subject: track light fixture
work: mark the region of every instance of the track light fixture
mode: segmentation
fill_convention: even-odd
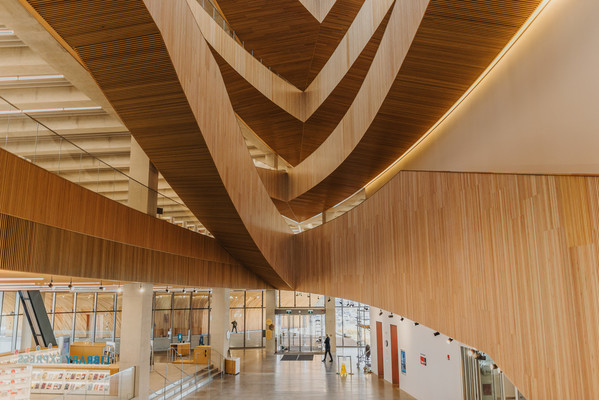
[[[380,309],[379,316],[382,316],[383,315],[383,311],[381,310]]]
[[[192,291],[192,293],[196,293],[198,291],[194,288]]]
[[[69,291],[74,291],[74,288],[72,283],[72,279],[71,279],[69,284],[68,287]]]
[[[103,285],[102,280],[100,283],[99,290],[101,291],[105,291],[105,287]]]
[[[53,283],[53,279],[51,276],[51,279],[48,285],[48,288],[52,289],[54,285]]]
[[[497,365],[493,363],[491,367],[492,370],[498,369],[498,366]]]
[[[145,289],[144,288],[140,282],[139,287],[139,292],[142,293],[143,293]]]
[[[448,338],[447,341],[448,345],[449,344],[454,340],[452,338]]]
[[[388,314],[390,315],[387,317],[392,318],[393,318],[393,313],[390,313],[392,314]]]
[[[169,293],[169,290],[168,285],[165,290],[166,293]]]
[[[440,335],[440,332],[436,331],[438,332],[434,332],[433,334],[435,337]]]
[[[329,297],[327,302],[331,302],[331,298]]]
[[[418,322],[414,322],[414,326],[418,326],[420,324]]]
[[[400,317],[400,321],[404,321],[404,317],[402,317],[404,316]]]

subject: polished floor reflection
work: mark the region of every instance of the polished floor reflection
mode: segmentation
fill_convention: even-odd
[[[242,358],[240,374],[236,376],[226,375],[223,380],[217,380],[208,386],[187,397],[187,399],[238,399],[259,400],[282,399],[286,400],[305,399],[393,399],[410,400],[414,398],[385,381],[381,380],[375,375],[354,371],[355,375],[341,378],[336,374],[336,364],[328,362],[323,363],[320,356],[316,355],[313,361],[280,361],[281,355],[267,355],[263,349],[232,351],[232,356]]]

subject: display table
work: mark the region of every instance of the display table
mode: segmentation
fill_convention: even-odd
[[[190,343],[188,342],[184,342],[182,343],[172,343],[171,342],[170,347],[174,349],[181,355],[189,355],[190,353]]]
[[[59,394],[69,391],[81,389],[86,389],[88,394],[105,395],[113,395],[117,393],[118,389],[118,384],[112,385],[110,376],[119,372],[118,364],[105,365],[81,364],[41,364],[37,365],[33,365],[33,369],[31,383],[31,393],[47,394]]]

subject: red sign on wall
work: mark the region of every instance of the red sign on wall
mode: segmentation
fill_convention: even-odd
[[[420,361],[421,365],[427,366],[427,362],[426,355],[421,353],[420,356]]]

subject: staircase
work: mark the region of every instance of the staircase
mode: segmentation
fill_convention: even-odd
[[[185,376],[177,381],[171,382],[165,380],[167,384],[161,389],[154,392],[149,395],[149,400],[179,400],[188,395],[194,392],[203,386],[210,383],[216,377],[222,377],[222,372],[216,367],[212,365],[193,373]]]

